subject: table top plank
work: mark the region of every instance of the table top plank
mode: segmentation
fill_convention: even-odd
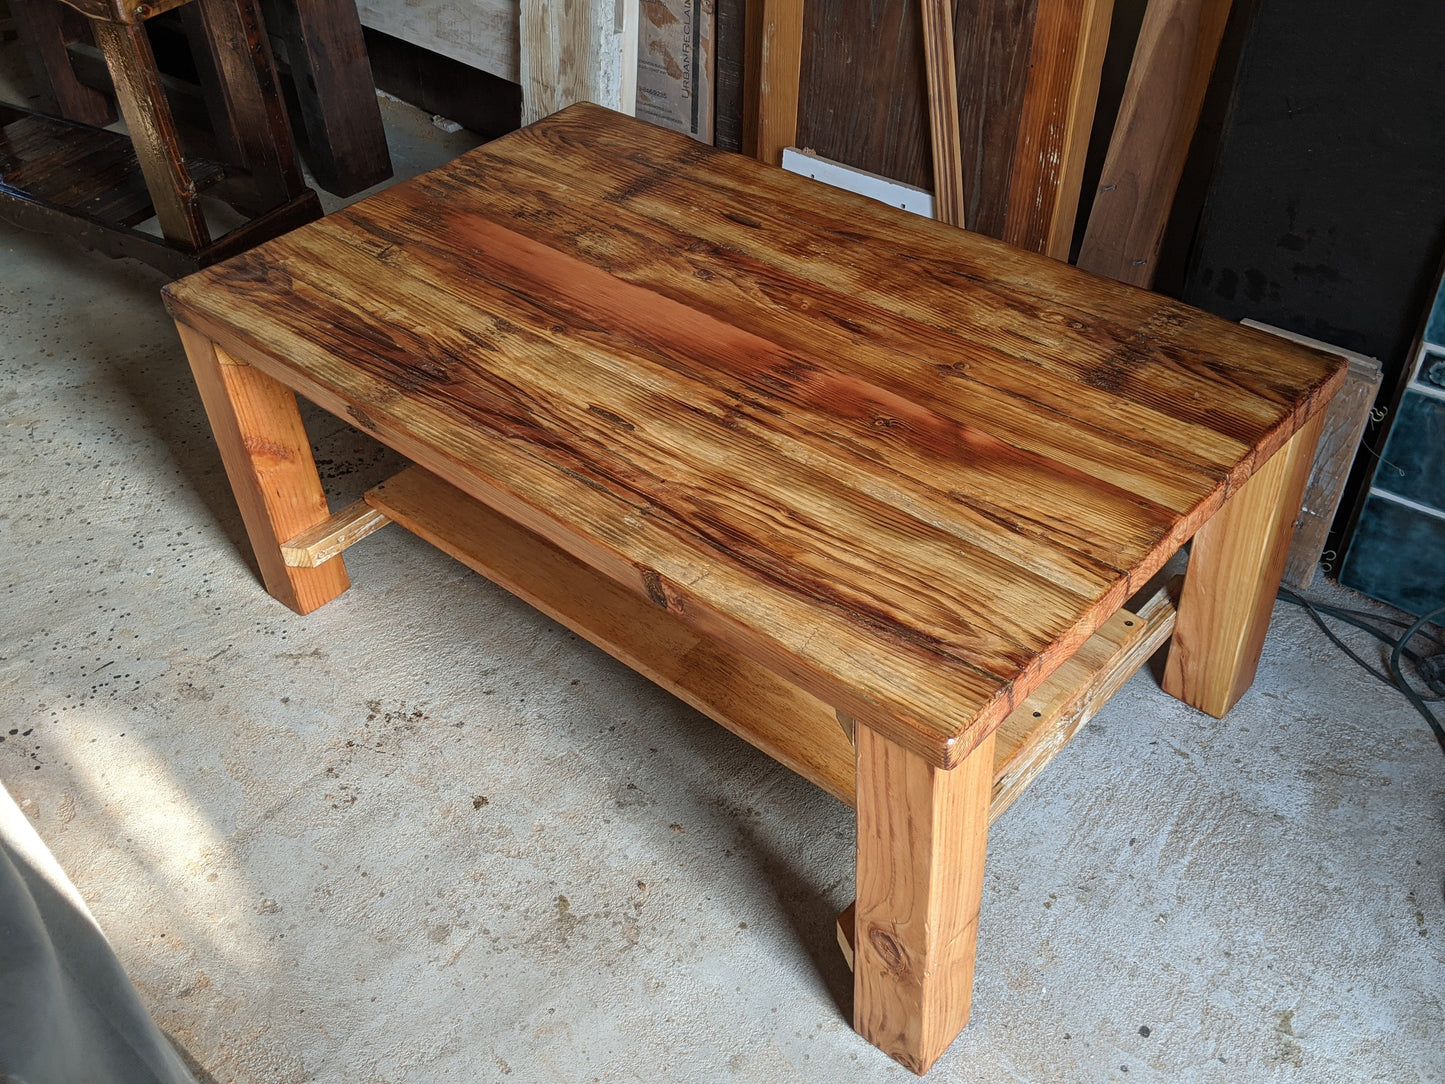
[[[734,246],[685,233],[688,214],[661,211],[651,219],[599,196],[581,201],[560,166],[543,163],[517,188],[495,191],[478,211],[529,237],[605,265],[609,274],[750,328],[778,344],[808,353],[826,352],[830,366],[859,375],[879,387],[969,424],[982,424],[1011,443],[1072,464],[1180,511],[1188,511],[1224,481],[1246,447],[1205,427],[1184,425],[1168,416],[1095,389],[1068,384],[990,344],[896,314],[849,291],[837,290],[781,267],[740,254]],[[479,163],[477,172],[419,179],[415,187],[386,193],[424,208],[491,180]],[[509,177],[526,168],[518,162],[508,162]]]
[[[706,403],[736,431],[744,429],[801,463],[848,464],[852,484],[920,515],[1062,584],[1081,581],[1076,589],[1087,592],[1149,562],[1151,550],[1170,538],[1176,515],[1141,496],[956,421],[850,375],[818,366],[806,354],[782,348],[760,336],[658,295],[475,216],[456,213],[440,221],[399,202],[383,201],[363,212],[340,212],[323,232],[384,253],[387,267],[424,279],[426,289],[449,295],[461,303],[516,308],[540,304],[534,320],[542,334],[557,334],[562,320],[571,338],[592,336],[598,349],[629,349],[693,382],[679,394],[698,407]],[[946,503],[939,503],[938,478],[950,479]],[[404,249],[382,240],[391,235],[409,239]]]
[[[1115,397],[1115,411],[1133,404],[1153,407],[1198,438],[1207,430],[1271,454],[1293,434],[1332,371],[1314,351],[1290,349],[1270,337],[1143,290],[1087,274],[983,236],[942,229],[937,223],[788,173],[756,169],[756,164],[680,136],[637,143],[619,116],[593,106],[571,112],[545,128],[532,128],[493,152],[498,164],[540,172],[565,161],[574,192],[679,224],[705,242],[797,272],[847,298],[873,303],[929,327],[958,333],[974,344],[998,345],[1014,362],[1038,366],[1082,395],[1097,389]],[[1245,457],[1240,480],[1254,470],[1253,458]]]
[[[1255,339],[1189,309],[979,238],[851,200],[589,106],[581,106],[168,288],[166,302],[179,320],[653,602],[943,767],[957,763],[1120,604],[1328,394],[1341,376],[1333,359]]]
[[[554,297],[543,307],[498,286],[479,275],[452,276],[461,296],[415,275],[411,263],[420,245],[377,261],[376,273],[358,276],[342,313],[329,301],[328,287],[357,268],[358,251],[325,231],[313,231],[294,242],[295,254],[266,271],[268,280],[283,284],[264,326],[272,344],[319,372],[315,326],[334,326],[368,347],[331,379],[341,389],[353,371],[384,383],[393,402],[430,404],[468,426],[494,434],[555,470],[552,488],[573,488],[579,478],[614,502],[595,523],[570,510],[567,525],[602,534],[620,514],[642,515],[679,559],[668,573],[717,606],[747,586],[729,582],[724,597],[707,599],[716,588],[703,580],[720,561],[738,564],[751,579],[807,600],[791,626],[806,632],[808,610],[826,605],[929,644],[931,651],[999,678],[1009,677],[1067,631],[1078,609],[1120,589],[1121,573],[1113,568],[1076,569],[1079,593],[1010,561],[993,540],[1012,537],[975,529],[967,538],[945,509],[927,521],[913,512],[931,506],[899,500],[897,488],[876,496],[857,484],[865,461],[813,456],[798,441],[777,441],[713,373],[684,378],[664,364],[657,339],[646,353],[584,318],[568,327]],[[969,606],[1006,590],[1019,610],[976,623]],[[705,367],[712,327],[678,325],[678,349],[690,342]],[[547,506],[567,495],[531,492]],[[495,356],[506,357],[504,371],[486,365]],[[258,278],[248,284],[251,298],[259,300]]]
[[[616,500],[579,477],[558,492],[558,468],[529,455],[508,455],[484,428],[459,425],[457,411],[427,404],[353,365],[335,363],[335,354],[314,351],[314,338],[264,326],[261,339],[245,320],[179,304],[175,315],[222,345],[234,358],[257,366],[331,412],[354,422],[429,470],[614,579],[789,680],[833,703],[947,767],[963,756],[984,728],[1008,713],[1014,686],[969,664],[955,664],[931,650],[920,635],[893,636],[857,614],[811,605],[785,594],[757,592],[755,578],[721,561],[700,572],[691,555],[639,506],[619,518]],[[408,337],[391,328],[353,319],[336,328],[331,345],[362,351],[409,346]],[[293,281],[276,290],[241,291],[230,296],[313,316],[321,311],[310,285]],[[720,611],[711,608],[694,592],[699,580],[726,603]],[[1065,656],[1075,645],[1068,636],[1031,668],[1046,666],[1055,650]],[[973,728],[956,723],[958,703],[974,712]],[[584,524],[598,524],[595,534],[582,532]],[[492,478],[505,479],[506,489],[490,483]]]

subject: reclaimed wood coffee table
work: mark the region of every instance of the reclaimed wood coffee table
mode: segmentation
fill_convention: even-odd
[[[1343,378],[1342,362],[1150,294],[808,181],[582,104],[165,290],[269,591],[304,614],[349,586],[339,549],[382,522],[397,520],[609,651],[857,809],[857,900],[840,927],[856,950],[854,1025],[867,1039],[922,1073],[968,1020],[988,823],[1171,630],[1165,689],[1217,716],[1246,692],[1254,672],[1325,404]],[[368,431],[415,462],[352,508],[330,516],[293,392]],[[1178,600],[1122,606],[1192,536],[1188,571]]]

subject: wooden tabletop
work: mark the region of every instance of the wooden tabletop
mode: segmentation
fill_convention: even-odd
[[[782,172],[590,105],[581,104],[166,289],[170,312],[235,355],[357,424],[479,499],[941,767],[958,761],[1137,588],[1327,399],[1344,376],[1341,362],[1157,296]]]

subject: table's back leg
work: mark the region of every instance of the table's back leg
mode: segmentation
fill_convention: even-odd
[[[1324,416],[1321,410],[1254,474],[1195,535],[1163,681],[1166,692],[1216,717],[1222,717],[1243,695],[1253,682]]]
[[[281,544],[328,517],[328,507],[293,392],[260,371],[225,354],[205,336],[180,323],[178,329],[268,592],[297,612],[305,615],[349,588],[349,577],[339,555],[315,568],[289,567],[282,558]]]
[[[968,1022],[993,773],[994,738],[991,734],[952,771],[942,771],[858,723],[856,728],[858,833],[854,1028],[905,1066],[920,1074],[928,1069]]]

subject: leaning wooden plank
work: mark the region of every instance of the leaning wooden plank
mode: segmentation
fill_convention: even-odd
[[[830,707],[742,656],[693,632],[666,610],[653,605],[419,467],[412,467],[367,493],[367,503],[604,650],[850,806],[854,798],[854,752]]]
[[[1176,579],[1133,610],[1120,610],[1069,660],[1002,722],[997,737],[991,818],[997,819],[1077,732],[1172,635],[1176,610],[1172,598],[1177,596],[1182,584]]]
[[[965,226],[965,204],[958,89],[951,0],[921,0],[929,110],[936,215],[938,220],[961,228]]]
[[[1152,286],[1160,247],[1231,6],[1231,0],[1150,0],[1146,13],[1078,261],[1078,267],[1143,287]]]
[[[468,0],[464,5],[452,0],[357,0],[356,9],[362,25],[515,83],[520,82],[519,53],[519,16],[517,0]]]
[[[768,164],[780,166],[783,150],[796,142],[803,31],[803,0],[757,0],[747,4],[743,144],[744,151]]]
[[[522,0],[520,7],[520,79],[523,97],[521,123],[529,124],[579,101],[589,101],[629,115],[635,113],[637,92],[638,0],[577,0],[566,5],[539,0]]]
[[[385,514],[373,508],[363,498],[331,515],[325,520],[282,544],[281,548],[284,561],[290,567],[316,567],[336,556],[352,545],[373,533],[391,521]]]
[[[1002,237],[1011,244],[1061,260],[1068,260],[1113,8],[1113,0],[1038,0],[1026,83],[1015,149]]]
[[[1320,564],[1326,541],[1382,380],[1380,361],[1317,340],[1247,318],[1242,323],[1311,347],[1346,357],[1350,363],[1345,384],[1329,404],[1281,582],[1300,589],[1308,589]]]

